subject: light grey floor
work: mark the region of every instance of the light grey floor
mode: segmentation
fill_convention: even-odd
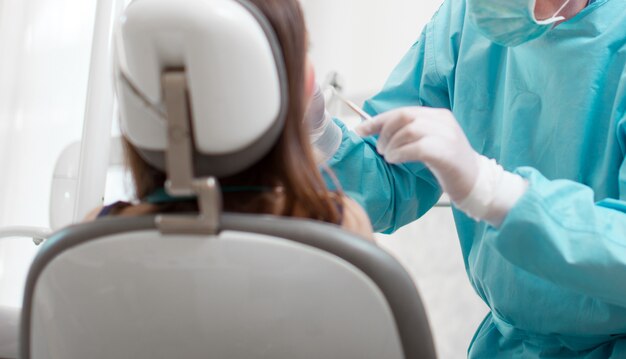
[[[439,357],[443,359],[456,359],[466,358],[467,349],[475,330],[487,313],[487,308],[475,293],[467,279],[450,208],[435,208],[423,218],[390,236],[379,236],[379,244],[394,255],[406,268],[415,280],[424,300],[434,334]]]

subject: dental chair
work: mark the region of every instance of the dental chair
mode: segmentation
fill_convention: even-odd
[[[267,21],[254,6],[242,0],[143,0],[130,3],[116,34],[116,76],[122,131],[146,161],[168,173],[167,191],[174,196],[197,196],[200,214],[167,214],[129,218],[113,217],[67,228],[53,235],[43,245],[28,275],[20,328],[20,359],[150,358],[386,358],[435,358],[434,344],[422,302],[410,277],[390,255],[367,241],[328,223],[263,215],[222,213],[219,178],[237,173],[258,161],[275,143],[286,117],[287,82],[279,45]]]

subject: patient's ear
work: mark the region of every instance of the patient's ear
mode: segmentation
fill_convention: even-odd
[[[305,94],[307,102],[311,100],[314,94],[315,90],[315,70],[313,64],[308,56],[305,66]]]

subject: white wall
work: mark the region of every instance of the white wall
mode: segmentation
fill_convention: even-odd
[[[350,97],[359,99],[371,95],[381,87],[392,68],[398,63],[402,56],[418,38],[423,27],[441,4],[442,0],[301,0],[305,9],[308,27],[310,32],[311,46],[310,52],[317,69],[318,78],[321,82],[329,71],[338,71],[346,78],[346,92]]]

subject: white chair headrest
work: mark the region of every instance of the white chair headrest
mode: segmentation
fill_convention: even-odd
[[[195,154],[195,168],[205,176],[227,176],[242,171],[262,158],[274,144],[282,129],[288,101],[286,75],[279,43],[269,23],[256,7],[244,0],[136,0],[129,5],[119,24],[115,39],[117,92],[120,106],[122,133],[150,164],[165,171],[164,152],[168,147],[166,112],[162,84],[162,74],[172,69],[185,71],[186,76],[191,128]]]

